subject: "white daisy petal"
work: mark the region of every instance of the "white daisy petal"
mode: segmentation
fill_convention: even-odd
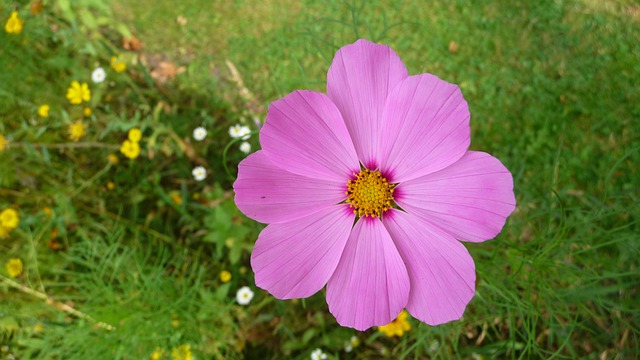
[[[251,150],[251,144],[245,141],[246,142],[242,142],[239,147],[240,151],[241,151],[246,154],[248,154]]]
[[[323,360],[327,359],[327,356],[319,347],[312,352],[310,356],[312,360]]]
[[[95,83],[99,83],[103,82],[106,78],[106,74],[105,70],[101,67],[97,67],[92,73],[91,77],[93,82]]]
[[[240,134],[239,137],[242,137],[242,140],[246,140],[250,138],[250,135],[249,135],[251,131],[249,127],[247,126],[241,126],[239,130]]]
[[[229,134],[231,137],[232,138],[238,138],[240,135],[240,130],[241,126],[239,125],[234,125],[229,128]]]
[[[237,124],[238,125],[231,126],[229,129],[229,135],[233,138],[241,138],[245,140],[249,139],[251,131],[251,130],[248,126]]]
[[[197,127],[193,132],[193,138],[197,141],[201,141],[205,139],[207,135],[207,132],[205,128],[203,127]]]
[[[245,286],[239,289],[236,294],[236,301],[241,305],[248,305],[251,301],[254,295],[254,293],[249,287]]]
[[[192,174],[195,180],[200,181],[204,180],[206,178],[207,174],[206,170],[205,168],[201,166],[197,166],[192,170]]]

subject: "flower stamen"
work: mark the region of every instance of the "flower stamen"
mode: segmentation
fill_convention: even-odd
[[[347,182],[347,189],[346,193],[347,197],[345,201],[353,210],[356,215],[360,217],[379,217],[392,206],[395,184],[391,184],[386,178],[382,176],[378,170],[372,171],[364,168],[359,174],[354,174],[356,178]]]

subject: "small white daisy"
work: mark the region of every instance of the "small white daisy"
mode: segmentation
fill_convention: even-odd
[[[313,351],[310,356],[312,360],[323,360],[327,359],[327,355],[319,348]]]
[[[207,174],[207,172],[205,168],[201,166],[197,166],[192,170],[192,174],[195,180],[200,181],[204,180],[206,178]]]
[[[240,138],[241,136],[242,140],[246,140],[250,138],[251,129],[247,126],[242,126],[240,129]]]
[[[237,292],[236,297],[238,304],[243,305],[248,305],[251,301],[254,295],[254,293],[249,287],[245,286],[240,288]]]
[[[197,127],[193,132],[193,138],[197,141],[201,141],[206,138],[207,134],[207,132],[205,128],[203,127]]]
[[[237,124],[238,125],[234,125],[229,128],[229,134],[231,137],[232,138],[237,138],[241,135],[240,134],[241,125]]]
[[[248,126],[237,124],[238,125],[231,126],[229,130],[229,135],[233,138],[241,138],[245,140],[249,139],[251,130]]]
[[[248,154],[251,150],[251,144],[245,141],[246,142],[242,142],[239,147],[240,151],[241,151],[246,154]]]
[[[93,82],[95,83],[99,83],[103,82],[106,78],[106,74],[105,70],[101,67],[97,67],[92,73],[91,77]]]

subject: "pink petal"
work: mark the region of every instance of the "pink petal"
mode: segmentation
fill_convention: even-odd
[[[327,92],[329,96],[339,109],[343,116],[361,162],[369,169],[377,169],[379,161],[379,135],[383,106],[390,91],[403,79],[407,77],[408,73],[402,61],[390,47],[372,43],[366,40],[359,40],[353,44],[342,47],[336,54],[327,75]]]
[[[347,205],[336,205],[321,210],[311,215],[285,223],[270,224],[261,232],[255,244],[251,258],[251,264],[255,274],[256,285],[280,299],[301,298],[308,297],[319,291],[327,282],[335,270],[350,233],[355,216]]]
[[[330,312],[334,315],[340,325],[351,327],[361,331],[365,330],[371,327],[384,325],[392,321],[401,311],[405,307],[409,293],[409,280],[406,268],[388,232],[378,218],[361,218],[356,224],[352,231],[339,264],[334,274],[329,281],[327,287],[327,300]]]
[[[457,86],[446,82],[430,74],[422,74],[406,78],[391,92],[384,108],[381,135],[381,170],[390,177],[393,182],[407,181],[442,169],[452,164],[464,155],[470,143],[469,109],[466,102]]]
[[[431,325],[436,325],[459,319],[462,315],[466,306],[475,293],[475,266],[473,260],[464,246],[445,232],[416,217],[401,211],[392,209],[385,213],[383,221],[407,267],[410,281],[410,288],[409,299],[406,307],[410,314],[416,318]]]
[[[239,209],[246,215],[251,218],[264,223],[274,223],[291,221],[314,213],[322,209],[339,203],[345,199],[346,186],[344,182],[325,180],[298,175],[281,169],[273,164],[261,150],[250,155],[239,164],[238,177],[234,184],[235,202]]]
[[[296,91],[270,104],[265,124],[260,133],[260,142],[265,153],[270,160],[280,168],[299,175],[346,182],[352,175],[360,169],[356,153],[341,115],[337,108],[325,94],[309,91]]]
[[[458,239],[467,241],[478,242],[493,238],[500,232],[508,216],[514,211],[516,202],[513,191],[513,181],[511,173],[505,168],[499,160],[484,152],[467,152],[462,158],[449,167],[434,173],[399,184],[395,192],[395,200],[404,210],[442,228]]]

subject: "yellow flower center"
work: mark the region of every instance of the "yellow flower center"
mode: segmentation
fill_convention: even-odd
[[[378,170],[373,171],[366,169],[355,175],[356,179],[347,181],[346,202],[354,209],[354,213],[360,217],[380,217],[382,213],[392,207],[394,189],[395,185],[390,183],[386,178],[382,176]]]

